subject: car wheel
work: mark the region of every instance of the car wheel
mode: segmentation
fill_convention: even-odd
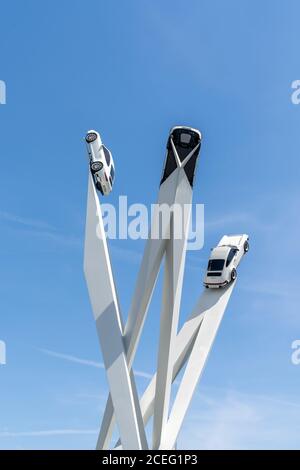
[[[101,170],[103,167],[103,163],[101,162],[96,161],[98,162],[93,162],[91,163],[91,167],[92,171],[96,172]]]
[[[246,254],[249,250],[249,243],[247,239],[244,243],[244,251]]]
[[[233,268],[231,272],[231,281],[235,281],[237,277],[237,272],[235,268]]]
[[[86,136],[86,141],[87,143],[91,143],[95,141],[97,138],[97,134],[95,133],[88,133]]]

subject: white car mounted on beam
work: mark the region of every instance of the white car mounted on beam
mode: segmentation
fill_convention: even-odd
[[[90,162],[90,169],[93,179],[96,188],[100,191],[102,195],[107,195],[111,192],[114,181],[115,174],[114,165],[113,159],[111,153],[102,143],[101,138],[99,133],[93,130],[87,132],[85,139],[87,146],[88,154]]]
[[[243,256],[249,249],[249,238],[247,234],[241,235],[223,236],[216,248],[212,249],[204,281],[205,288],[219,288],[224,287],[231,282],[235,281],[237,274],[237,268]]]

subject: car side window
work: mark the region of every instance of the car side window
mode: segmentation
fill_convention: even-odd
[[[237,251],[235,248],[231,248],[231,249],[228,255],[226,263],[226,266],[227,268],[233,259]]]
[[[112,164],[110,174],[112,181],[114,181],[114,179],[115,173],[114,168]]]
[[[104,146],[103,145],[103,149],[107,165],[109,166],[110,164],[110,153],[106,147]]]

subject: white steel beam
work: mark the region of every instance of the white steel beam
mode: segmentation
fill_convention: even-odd
[[[175,358],[173,367],[172,382],[174,382],[185,363],[192,349],[196,335],[203,319],[204,315],[201,309],[204,306],[199,302],[188,319],[182,327],[176,339]],[[140,402],[144,425],[146,426],[154,411],[154,403],[156,383],[156,378],[157,374],[155,372],[148,386],[142,396]],[[118,440],[115,448],[120,446],[120,440]]]
[[[124,333],[124,342],[126,353],[128,369],[131,370],[132,365],[148,309],[157,279],[161,263],[165,250],[165,244],[163,240],[159,239],[153,239],[149,236],[146,245],[140,270],[138,276],[137,283]],[[99,450],[109,448],[111,438],[115,421],[113,404],[110,395],[107,400],[96,448]]]
[[[182,327],[178,334],[176,339],[175,356],[173,369],[172,382],[176,380],[177,376],[184,366],[188,357],[189,357],[195,342],[196,337],[202,326],[201,326],[206,314],[210,315],[213,310],[219,309],[221,305],[224,312],[225,310],[233,290],[233,283],[224,289],[205,289],[202,293],[198,301],[191,314]],[[141,410],[145,427],[153,414],[156,382],[156,375],[155,373],[150,382],[141,399]],[[120,441],[116,444],[120,446]]]
[[[160,449],[173,449],[175,445],[181,427],[188,408],[192,399],[193,394],[204,368],[222,319],[227,305],[236,281],[224,289],[209,289],[206,294],[215,299],[214,304],[206,310],[204,317],[198,332],[179,388],[173,406],[168,422],[164,430]]]
[[[122,336],[123,330],[118,301],[113,276],[102,217],[100,204],[91,175],[89,175],[84,260],[84,270],[98,335],[102,351],[103,358],[110,389],[112,402],[123,448],[128,449],[147,449],[147,444],[139,405],[136,401],[136,393],[128,369]]]
[[[176,219],[176,212],[173,213],[170,224],[171,228],[171,236],[166,245],[166,255],[162,310],[160,320],[160,334],[154,410],[153,433],[153,449],[158,449],[160,445],[161,437],[168,418],[174,360],[174,349],[177,333],[180,310],[182,288],[185,262],[187,241],[190,218],[192,197],[192,189],[183,168],[178,168],[173,174],[177,181],[173,182],[171,176],[164,184],[169,185],[173,184],[176,189],[175,204],[182,209],[185,208],[185,216],[180,219]],[[176,239],[177,224],[181,222],[181,235]]]
[[[158,276],[159,270],[167,245],[170,241],[167,235],[170,230],[171,218],[168,224],[161,226],[159,218],[154,215],[151,227],[151,231],[146,246],[127,322],[124,332],[124,341],[127,358],[128,368],[131,369],[155,285]],[[195,152],[199,150],[200,144],[198,144],[182,163],[171,138],[171,144],[173,149],[177,167],[161,184],[158,198],[157,207],[166,206],[170,208],[176,203],[183,209],[183,204],[190,205],[192,197],[192,188],[185,173],[184,166]],[[173,314],[179,309],[181,294],[182,277],[185,254],[184,247],[186,243],[184,232],[183,240],[176,240],[172,249],[175,254],[173,258],[173,271],[178,280],[171,281],[174,287],[174,297],[176,304]],[[110,443],[114,422],[114,412],[112,400],[108,398],[97,444],[97,449],[107,449]],[[176,337],[179,311],[172,322],[172,337]],[[168,375],[166,392],[170,389],[171,365],[165,365],[168,369]],[[183,219],[185,225],[184,229],[188,228],[189,214],[188,210],[188,217]],[[182,272],[177,276],[175,265],[179,268],[182,264]],[[164,392],[164,401],[167,407],[168,393]],[[153,234],[159,234],[158,238],[153,237]]]
[[[156,209],[158,210],[153,215],[151,227],[138,276],[133,298],[124,332],[124,341],[127,357],[128,368],[131,369],[150,303],[157,279],[162,260],[165,253],[167,240],[170,229],[170,223],[161,225],[158,215],[159,208],[165,206],[172,207],[176,199],[178,178],[178,170],[176,170],[170,176],[160,187]],[[96,449],[108,449],[111,438],[114,424],[114,411],[110,396],[107,401],[98,439]],[[187,188],[191,193],[191,187]]]
[[[196,317],[186,322],[180,331],[176,340],[175,357],[172,374],[172,383],[175,381],[185,362],[191,351],[197,333],[203,319],[203,314],[201,314]],[[155,373],[144,393],[141,399],[141,409],[144,422],[145,426],[153,414],[154,410],[154,403],[157,373]]]

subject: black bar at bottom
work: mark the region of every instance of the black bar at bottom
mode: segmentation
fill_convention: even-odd
[[[300,455],[299,451],[200,451],[196,450],[190,451],[182,451],[178,450],[176,451],[0,451],[0,464],[15,464],[20,466],[37,464],[41,467],[53,468],[56,464],[72,464],[84,467],[94,465],[97,467],[100,465],[119,465],[129,468],[135,468],[140,465],[146,464],[151,465],[200,465],[204,463],[217,463],[223,465],[227,463],[234,464],[268,463],[275,458],[277,464],[282,463],[286,465],[287,461],[300,461]]]

